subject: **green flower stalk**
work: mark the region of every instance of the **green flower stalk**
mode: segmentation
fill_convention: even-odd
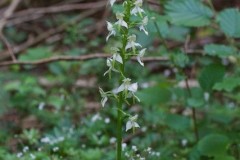
[[[137,122],[138,115],[132,116],[123,111],[123,106],[129,104],[128,99],[140,101],[138,97],[135,94],[138,88],[138,83],[132,83],[130,78],[128,78],[125,72],[125,64],[132,56],[136,56],[138,61],[141,66],[145,66],[141,59],[145,55],[146,48],[142,49],[141,44],[137,43],[137,39],[136,35],[131,33],[131,30],[136,28],[148,35],[146,28],[148,21],[148,16],[142,16],[146,13],[142,8],[143,0],[126,0],[122,3],[124,10],[121,14],[120,12],[116,13],[116,17],[117,21],[114,23],[107,21],[107,28],[109,32],[106,38],[106,42],[113,36],[117,38],[121,43],[121,47],[115,47],[111,48],[112,57],[108,58],[106,63],[109,69],[104,73],[104,76],[108,74],[110,78],[113,71],[114,72],[119,75],[119,82],[120,86],[110,91],[104,92],[103,89],[99,88],[100,93],[102,98],[101,103],[103,108],[107,102],[110,98],[114,98],[117,103],[117,156],[116,160],[122,160],[122,145],[123,119],[124,115],[128,117],[128,121],[126,122],[126,126],[125,131],[131,130],[135,131],[135,129],[141,127]],[[110,0],[109,2],[112,7],[115,4],[116,0]],[[138,20],[132,20],[131,16],[137,17]]]

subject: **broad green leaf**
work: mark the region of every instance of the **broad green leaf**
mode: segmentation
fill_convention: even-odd
[[[204,100],[202,99],[193,98],[189,98],[187,101],[187,105],[188,103],[189,107],[198,108],[203,106],[204,104]]]
[[[169,114],[165,116],[164,120],[169,127],[177,131],[183,131],[189,128],[191,123],[189,122],[191,122],[190,119],[184,116],[180,115],[173,114]]]
[[[186,26],[191,27],[197,27],[209,25],[211,21],[211,17],[213,16],[213,12],[207,6],[203,5],[200,1],[194,0],[173,0],[169,2],[168,2],[165,7],[167,12],[167,14],[170,18],[170,20],[173,24]]]
[[[212,44],[208,44],[210,45],[205,45],[204,48],[204,52],[209,55],[213,56],[224,57],[228,57],[228,56],[236,54],[236,49],[229,46],[224,45]]]
[[[223,32],[227,35],[235,38],[239,38],[240,36],[240,11],[239,13],[238,9],[230,8],[232,9],[226,9],[220,13],[218,17],[217,18],[218,22],[220,23],[220,27]]]
[[[225,91],[229,92],[233,91],[236,87],[240,86],[240,78],[230,77],[226,78],[222,80],[224,81],[216,83],[213,88],[214,89],[220,91]]]
[[[215,83],[220,82],[223,78],[225,72],[225,68],[221,65],[217,64],[211,64],[203,68],[203,70],[202,70],[198,79],[199,82],[202,89],[206,91],[210,92],[215,84]]]
[[[157,86],[156,86],[144,89],[138,92],[137,95],[140,99],[142,103],[149,105],[155,105],[165,103],[170,100],[171,96],[171,94],[170,89],[169,91],[167,87],[164,87],[159,85]]]
[[[224,155],[226,154],[228,143],[229,145],[229,140],[226,136],[218,134],[210,134],[201,139],[198,143],[198,149],[202,155],[211,156],[213,156],[218,155],[216,156]]]
[[[179,67],[183,68],[189,63],[189,59],[187,55],[185,53],[181,52],[179,53],[177,53],[171,54],[171,59],[173,62],[173,64]]]

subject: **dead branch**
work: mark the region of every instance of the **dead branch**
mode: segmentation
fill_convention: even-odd
[[[39,35],[35,38],[32,38],[30,39],[26,42],[18,46],[16,46],[12,48],[13,52],[14,56],[15,55],[31,46],[35,45],[44,40],[56,34],[64,31],[66,27],[79,21],[99,11],[101,9],[93,9],[95,10],[91,10],[83,12],[77,17],[76,17],[68,22],[67,24],[64,24],[60,26],[59,27],[54,29],[50,29],[50,30],[43,33]],[[0,53],[0,60],[3,60],[9,57],[9,53],[8,55],[7,51],[3,51],[5,52]]]
[[[8,61],[0,63],[0,67],[6,66],[17,65],[41,65],[50,63],[58,61],[85,61],[93,59],[102,58],[106,58],[111,56],[111,54],[97,53],[96,54],[92,54],[77,56],[57,56],[49,58],[39,60],[35,61]],[[168,59],[169,58],[161,57],[145,57],[141,59],[145,62],[160,61],[167,61]],[[133,61],[137,61],[136,57],[132,58]]]

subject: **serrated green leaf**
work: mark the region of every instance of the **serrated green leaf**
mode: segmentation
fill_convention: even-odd
[[[213,88],[214,89],[220,91],[225,91],[229,92],[233,91],[236,87],[240,86],[240,78],[230,77],[229,77],[225,79],[221,82],[215,84]]]
[[[167,14],[170,18],[170,20],[173,24],[186,26],[191,27],[197,27],[209,25],[211,21],[211,17],[213,16],[213,12],[208,7],[204,5],[200,2],[196,0],[187,0],[177,1],[171,0],[173,1],[168,2],[165,7],[167,12]]]
[[[228,56],[236,54],[236,49],[229,46],[224,45],[212,44],[208,44],[210,45],[205,45],[204,48],[204,52],[209,55],[213,56],[224,57],[228,57]]]
[[[227,145],[229,144],[229,140],[226,136],[218,134],[211,134],[206,136],[199,141],[197,146],[198,148],[198,149],[202,155],[211,156],[215,156],[225,155],[227,150]]]
[[[218,22],[220,23],[220,27],[223,32],[227,35],[235,38],[239,38],[240,36],[240,12],[236,9],[232,8],[230,9],[226,9],[220,13],[218,17],[217,18]]]
[[[200,85],[202,89],[208,92],[210,92],[215,84],[215,83],[220,82],[223,78],[225,72],[225,68],[221,65],[217,64],[211,64],[203,68],[203,70],[202,70],[198,79]]]

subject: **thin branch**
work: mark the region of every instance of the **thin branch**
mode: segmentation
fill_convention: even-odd
[[[3,42],[6,46],[10,55],[14,62],[15,60],[16,62],[16,59],[13,52],[12,48],[6,37],[4,36],[3,31],[2,33],[4,27],[6,23],[8,18],[12,15],[14,11],[17,7],[21,0],[12,0],[12,2],[5,12],[4,11],[3,17],[0,21],[0,37]]]
[[[8,61],[0,63],[0,67],[6,66],[17,65],[41,65],[50,63],[58,61],[83,61],[100,58],[106,58],[111,56],[110,54],[96,53],[97,54],[92,54],[77,56],[57,56],[49,58],[39,60],[35,61],[18,61],[12,62],[14,61]],[[145,62],[160,61],[168,61],[168,58],[160,57],[146,57],[141,59]],[[133,61],[137,61],[136,57],[132,58]]]
[[[12,2],[6,11],[4,12],[3,17],[0,21],[0,33],[1,33],[6,23],[8,18],[12,15],[14,11],[20,2],[22,0],[12,0]]]
[[[98,2],[83,3],[77,4],[70,4],[55,6],[47,7],[37,8],[33,8],[17,12],[11,17],[15,18],[17,17],[17,18],[31,15],[35,14],[39,14],[56,13],[70,11],[78,10],[89,9],[95,9],[105,7],[107,2],[105,1],[100,1]]]

